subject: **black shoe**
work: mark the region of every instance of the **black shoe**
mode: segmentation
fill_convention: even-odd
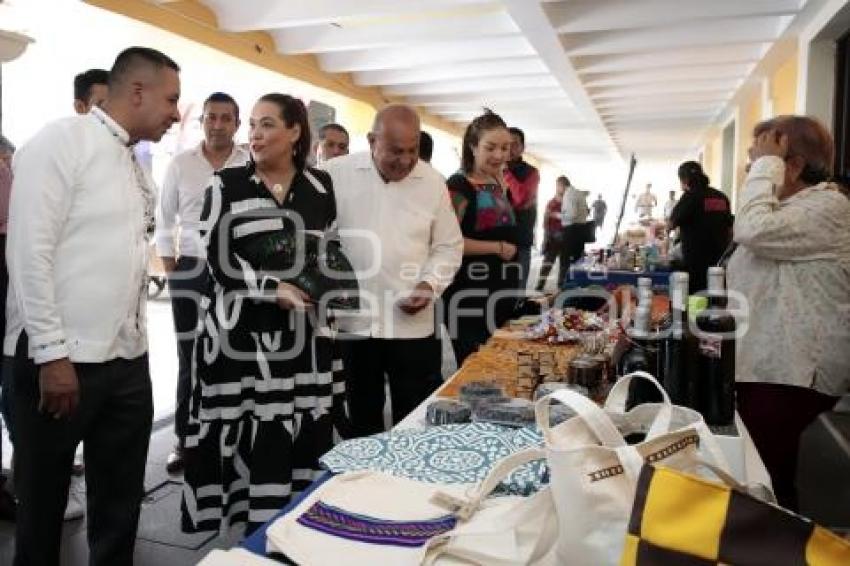
[[[183,449],[179,447],[175,447],[173,451],[168,456],[166,464],[166,471],[170,474],[178,474],[182,472],[184,468],[184,458]]]

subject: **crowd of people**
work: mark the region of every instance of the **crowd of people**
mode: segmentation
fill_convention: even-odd
[[[318,458],[340,439],[384,430],[385,378],[389,385],[393,423],[402,419],[442,383],[439,297],[503,288],[514,292],[527,276],[536,212],[539,171],[523,160],[524,134],[489,111],[471,124],[464,139],[462,172],[447,181],[427,163],[434,146],[413,108],[394,104],[378,111],[368,137],[369,151],[349,155],[349,133],[342,124],[325,124],[312,144],[306,107],[295,97],[271,92],[250,108],[248,145],[234,142],[243,117],[237,102],[224,92],[211,93],[202,106],[203,141],[173,157],[158,190],[137,148],[141,141],[157,142],[179,120],[180,68],[169,56],[149,48],[129,48],[119,55],[110,71],[92,69],[76,77],[74,106],[79,115],[49,123],[17,151],[3,138],[3,196],[7,197],[9,282],[3,393],[4,414],[14,446],[15,499],[3,491],[9,515],[16,514],[16,564],[57,564],[63,520],[81,515],[68,491],[78,445],[84,445],[89,542],[92,564],[131,564],[153,413],[145,315],[147,258],[152,243],[166,272],[178,347],[178,382],[175,418],[176,446],[166,465],[170,472],[184,471],[182,514],[184,531],[217,531],[245,523],[250,533],[319,475]],[[335,312],[278,272],[251,262],[252,254],[271,237],[296,243],[304,233],[338,237],[359,281],[361,309],[353,313]],[[485,282],[454,277],[471,255],[483,262],[518,266]],[[487,338],[487,328],[474,322],[462,328],[456,346],[459,361]],[[516,297],[500,304],[498,321],[505,321]]]
[[[271,518],[321,473],[317,459],[341,439],[384,431],[385,384],[389,385],[392,423],[398,423],[442,383],[441,323],[445,323],[459,365],[511,317],[529,278],[540,173],[524,159],[525,134],[488,110],[465,127],[458,171],[446,179],[428,164],[433,145],[413,107],[394,103],[378,111],[368,136],[369,151],[349,154],[350,135],[342,124],[326,124],[313,144],[306,107],[298,98],[278,93],[264,94],[248,110],[248,146],[234,142],[242,117],[238,103],[226,93],[211,93],[202,106],[203,141],[174,157],[158,190],[133,148],[139,141],[157,142],[179,118],[180,66],[160,51],[135,46],[120,53],[110,71],[88,70],[75,83],[75,116],[49,123],[19,149],[0,139],[0,224],[8,268],[3,377],[4,420],[12,433],[17,506],[16,565],[57,565],[76,446],[84,442],[89,545],[92,565],[132,564],[153,412],[145,314],[149,244],[153,243],[167,273],[179,362],[175,423],[177,442],[166,467],[184,473],[181,513],[185,532],[220,531],[243,523],[249,533]],[[697,162],[686,162],[678,169],[684,195],[667,210],[670,228],[678,228],[693,291],[702,290],[707,267],[721,261],[732,240],[738,245],[728,262],[729,287],[749,301],[748,328],[738,346],[739,409],[785,502],[794,500],[791,466],[803,428],[847,390],[850,373],[844,306],[850,302],[850,201],[830,183],[833,145],[826,129],[807,117],[781,117],[756,127],[749,172],[734,221],[727,196],[713,188]],[[257,250],[303,250],[305,236],[339,242],[359,284],[359,310],[333,309],[323,296],[257,259]],[[560,281],[605,220],[607,207],[601,196],[588,205],[588,195],[561,176],[545,212],[544,261],[536,287],[542,289],[557,260]],[[6,493],[0,511],[15,504]]]

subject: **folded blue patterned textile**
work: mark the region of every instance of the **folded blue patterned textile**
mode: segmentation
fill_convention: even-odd
[[[542,435],[533,428],[513,428],[484,423],[472,423],[435,426],[423,429],[399,430],[342,442],[320,458],[320,464],[333,473],[367,470],[378,471],[424,482],[449,484],[474,484],[482,481],[496,462],[509,455],[532,446],[543,446]],[[499,495],[531,495],[548,482],[548,469],[543,459],[519,467],[495,492]]]

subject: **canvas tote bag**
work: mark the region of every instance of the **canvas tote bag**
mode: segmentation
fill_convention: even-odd
[[[558,529],[552,498],[547,487],[530,497],[510,496],[488,498],[492,491],[519,466],[546,456],[542,448],[530,448],[509,456],[498,462],[484,481],[477,485],[450,485],[421,482],[378,472],[351,472],[335,476],[312,493],[291,512],[271,525],[267,536],[271,546],[302,566],[334,564],[341,560],[348,566],[384,564],[403,565],[429,564],[443,566],[458,565],[517,566],[533,564],[554,564],[545,560],[553,555]],[[452,527],[428,536],[448,523],[453,523]]]
[[[670,403],[670,399],[654,378],[642,372],[622,377],[611,391],[611,407],[607,411],[587,398],[573,391],[561,390],[539,400],[535,408],[538,428],[543,432],[550,474],[550,488],[558,518],[558,539],[555,550],[557,563],[575,566],[600,566],[617,564],[622,554],[629,515],[632,508],[638,476],[644,463],[661,463],[679,469],[696,472],[701,462],[700,444],[714,444],[708,452],[723,460],[722,454],[710,432],[706,434],[694,426],[675,427],[682,413]],[[655,384],[662,393],[663,403],[639,406],[627,413],[620,410],[620,401],[633,378],[646,379]],[[549,408],[552,401],[560,402],[577,412],[576,416],[554,427],[549,426]],[[635,432],[646,432],[645,440],[635,445],[628,445],[623,436]],[[712,458],[714,464],[723,469],[723,464]]]
[[[746,488],[719,470],[715,471],[722,483],[691,475],[665,467],[647,465],[640,475],[621,562],[621,566],[666,566],[670,564],[733,564],[737,566],[772,566],[790,564],[817,566],[845,566],[850,564],[850,542],[800,516],[751,495]]]

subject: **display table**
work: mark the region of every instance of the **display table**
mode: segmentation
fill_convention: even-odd
[[[744,484],[758,484],[770,486],[770,478],[747,430],[740,418],[736,415],[737,436],[717,434],[716,438],[728,461],[734,476],[745,480]],[[296,497],[271,520],[256,531],[242,543],[242,547],[259,555],[265,555],[266,541],[266,530],[273,522],[293,509],[310,493],[333,476],[327,472],[314,482],[307,490]],[[450,378],[424,402],[394,427],[394,430],[420,428],[429,426],[426,420],[427,405],[439,396],[442,390],[451,386],[451,382],[458,374],[456,373]]]
[[[771,486],[770,477],[758,452],[745,426],[736,413],[735,424],[739,435],[714,434],[728,461],[733,475],[737,478],[743,478],[745,484],[756,484]],[[396,425],[395,429],[405,429],[427,427],[426,413],[427,405],[440,394],[439,388],[430,398],[421,404],[403,420]],[[447,387],[448,381],[443,387]]]

